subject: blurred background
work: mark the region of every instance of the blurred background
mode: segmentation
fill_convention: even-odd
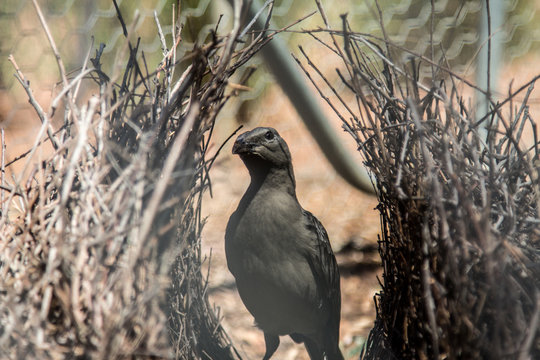
[[[254,72],[248,83],[249,91],[241,91],[219,116],[214,137],[215,151],[240,124],[247,130],[257,126],[274,126],[290,145],[298,184],[298,196],[303,206],[315,214],[327,228],[341,268],[343,301],[341,338],[347,359],[357,356],[374,320],[373,294],[379,289],[377,278],[380,273],[377,254],[377,236],[379,224],[375,198],[352,187],[342,180],[325,158],[291,103],[276,83],[275,77],[264,65],[265,60],[258,55],[242,70]],[[481,84],[487,80],[475,76],[486,73],[482,50],[486,48],[485,0],[450,1],[392,0],[368,1],[322,0],[332,29],[340,30],[342,26],[341,14],[347,13],[352,30],[381,37],[380,17],[389,38],[403,47],[432,59],[446,58],[449,67],[469,80]],[[13,75],[14,69],[7,56],[12,55],[30,84],[40,105],[46,109],[55,95],[59,78],[57,66],[31,0],[3,0],[0,5],[0,124],[5,133],[5,161],[10,161],[30,147],[40,124],[23,89]],[[265,341],[237,296],[232,277],[226,268],[223,247],[223,234],[227,222],[250,180],[240,160],[232,156],[229,142],[212,170],[212,196],[207,192],[203,208],[207,218],[202,245],[207,258],[206,269],[209,273],[209,292],[235,345],[249,358],[262,357]],[[230,28],[232,12],[228,0],[187,0],[178,2],[169,0],[117,0],[126,24],[134,27],[150,74],[163,56],[155,19],[159,19],[165,37],[170,45],[172,19],[179,12],[184,25],[181,49],[189,49],[194,42],[203,43],[213,30],[224,31]],[[111,0],[46,0],[39,1],[68,72],[76,73],[89,51],[93,54],[104,43],[103,66],[109,71],[122,44],[122,30]],[[492,29],[492,68],[491,89],[494,94],[507,94],[510,84],[515,89],[538,73],[540,59],[540,1],[536,0],[491,1]],[[301,30],[325,27],[319,14],[314,14],[277,36],[288,50],[300,58],[299,44],[325,71],[341,87],[335,69],[342,63],[318,41]],[[318,10],[314,0],[275,0],[272,29],[281,29]],[[362,160],[354,141],[341,128],[340,121],[312,89],[330,123],[359,166]],[[285,338],[276,358],[293,359],[306,357],[304,349]],[[530,102],[532,114],[540,103],[537,91]],[[432,74],[424,73],[420,78],[429,85]],[[8,169],[8,175],[19,170],[15,164]],[[52,126],[59,126],[63,119],[56,119]]]
[[[346,13],[354,31],[380,36],[379,10],[387,32],[393,41],[417,53],[430,55],[430,40],[434,43],[435,59],[439,58],[442,50],[454,71],[474,77],[479,50],[485,43],[481,32],[483,0],[434,1],[435,15],[433,40],[430,35],[431,3],[417,0],[379,0],[379,9],[373,1],[361,1],[345,0],[337,2],[323,0],[332,28],[341,29],[340,14]],[[7,132],[22,128],[27,129],[28,107],[25,92],[13,76],[13,67],[7,60],[8,55],[12,54],[23,72],[31,82],[40,100],[46,103],[54,89],[54,84],[59,80],[56,64],[38,20],[31,0],[4,0],[0,5],[0,29],[2,36],[0,43],[0,122]],[[41,0],[40,3],[68,70],[77,71],[94,41],[94,49],[105,43],[104,67],[109,70],[123,35],[111,0]],[[505,76],[507,67],[513,64],[516,71],[525,70],[519,64],[537,54],[540,47],[540,2],[536,0],[490,0],[492,17],[500,13],[502,27],[492,25],[493,39],[493,53],[501,54],[491,61],[500,61],[503,68],[497,76]],[[140,39],[140,48],[144,51],[149,69],[154,69],[161,58],[162,51],[156,29],[154,14],[159,18],[166,39],[170,42],[173,0],[118,0],[128,26],[132,24],[137,12],[140,18],[134,26]],[[184,0],[179,2],[181,16],[185,25],[183,40],[187,44],[204,41],[221,16],[220,29],[226,29],[230,26],[231,10],[227,0]],[[265,99],[261,96],[274,82],[272,75],[261,66],[264,60],[257,56],[250,65],[257,69],[250,82],[251,91],[242,93],[231,110],[238,122],[249,122],[253,111]],[[273,12],[274,27],[279,28],[286,26],[316,10],[315,0],[276,0]],[[286,32],[279,35],[288,46],[291,52],[298,53],[297,45],[301,44],[309,51],[321,51],[321,45],[302,34]],[[323,26],[319,15],[315,15],[293,27],[295,31]],[[269,115],[279,110],[280,106],[267,106],[264,111]],[[499,83],[499,91],[506,92],[506,84]],[[18,139],[25,142],[24,136]]]

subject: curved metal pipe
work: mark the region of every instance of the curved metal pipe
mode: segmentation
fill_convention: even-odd
[[[260,52],[266,64],[273,74],[284,92],[289,98],[315,140],[327,159],[339,175],[355,188],[370,194],[375,193],[372,181],[364,168],[355,161],[329,123],[313,93],[307,85],[305,79],[297,65],[293,60],[284,41],[276,37],[262,48]],[[248,10],[248,18],[252,20],[257,14],[262,6],[258,0],[253,0]],[[258,16],[253,26],[259,30],[264,29],[266,21],[264,17]],[[228,1],[234,7],[234,0]]]

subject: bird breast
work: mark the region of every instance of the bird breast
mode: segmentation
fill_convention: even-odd
[[[236,279],[238,290],[246,306],[255,318],[256,322],[263,330],[281,334],[296,332],[304,333],[315,327],[320,318],[317,314],[318,308],[317,285],[309,263],[309,259],[313,251],[306,236],[302,210],[295,198],[285,193],[267,193],[259,191],[242,214],[233,234],[229,234],[226,245],[227,258],[229,267]]]
[[[248,205],[238,220],[238,224],[231,239],[237,252],[249,251],[258,257],[263,257],[264,261],[274,262],[281,258],[297,257],[303,250],[304,244],[301,233],[303,218],[302,210],[295,198],[285,193],[259,191]]]

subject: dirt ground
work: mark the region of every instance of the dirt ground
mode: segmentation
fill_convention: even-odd
[[[292,154],[297,184],[298,198],[304,208],[314,213],[321,221],[327,230],[340,267],[342,296],[341,345],[346,359],[358,358],[359,352],[373,324],[375,316],[373,296],[380,289],[377,278],[381,272],[377,249],[377,234],[379,230],[378,212],[374,209],[377,203],[375,197],[362,193],[349,185],[337,175],[324,157],[290,104],[279,89],[270,89],[265,97],[264,103],[272,104],[271,108],[279,109],[270,115],[267,109],[252,110],[251,119],[239,133],[260,126],[271,126],[276,128],[288,143]],[[265,348],[263,333],[254,326],[253,318],[245,308],[238,295],[233,278],[226,266],[224,250],[224,232],[229,216],[235,209],[249,182],[249,176],[241,160],[230,153],[233,139],[224,147],[220,162],[211,170],[213,197],[207,195],[203,203],[203,210],[207,218],[202,240],[203,250],[210,262],[209,285],[210,300],[219,310],[223,325],[243,357],[250,359],[262,358]],[[288,337],[281,337],[281,344],[273,359],[308,359],[304,346],[293,343]],[[221,119],[217,131],[218,136],[227,136],[237,125],[235,119]],[[350,152],[355,153],[354,143],[336,126]],[[357,161],[361,165],[361,159],[358,155]]]

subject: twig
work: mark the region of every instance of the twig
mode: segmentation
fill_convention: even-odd
[[[203,181],[203,183],[209,181],[209,171],[212,167],[215,161],[218,157],[221,151],[230,139],[235,135],[236,135],[239,130],[243,128],[243,125],[241,125],[227,137],[219,147],[214,155],[208,162],[209,163],[207,167],[206,168],[206,177]],[[210,196],[213,197],[213,195],[210,186]]]
[[[357,117],[352,110],[337,91],[334,86],[331,85],[329,80],[322,73],[313,63],[302,47],[301,45],[299,48],[301,52],[304,56],[308,62],[308,64],[319,76],[323,80],[333,93],[343,106],[349,113],[352,116],[353,120],[357,120]],[[347,124],[347,125],[352,126],[351,124]],[[347,123],[346,121],[343,122]],[[299,62],[298,59],[297,62]]]
[[[53,37],[47,24],[37,0],[32,0],[35,9],[41,24],[44,30],[56,60],[64,87],[68,85],[68,83],[65,68],[61,57]]]
[[[266,7],[267,7],[275,0],[266,0],[266,1],[260,9],[251,20],[245,27],[238,37],[239,38],[243,38],[246,33],[250,30],[254,23],[255,23]],[[262,33],[264,33],[264,30],[267,30],[263,29]],[[269,18],[271,17],[266,17]]]
[[[167,48],[165,37],[162,30],[156,10],[154,10],[153,15],[154,15],[154,19],[156,23],[157,28],[162,50],[162,54],[165,58],[167,56],[169,51]]]
[[[52,118],[62,98],[68,94],[70,90],[74,87],[76,88],[75,92],[77,92],[80,85],[82,79],[86,76],[94,71],[95,69],[91,68],[89,69],[85,69],[80,72],[71,82],[69,82],[67,86],[64,86],[57,96],[53,100],[51,103],[49,115],[48,114],[47,118]]]
[[[6,191],[10,193],[12,193],[16,196],[23,197],[23,195],[21,192],[17,191],[13,188],[5,185],[0,185],[0,189],[3,190],[2,193],[2,217],[7,216],[7,210],[8,208],[6,204],[4,204],[4,191]],[[6,206],[5,208],[3,207]]]
[[[243,4],[243,0],[234,0],[233,11],[233,28],[227,39],[224,51],[224,55],[217,67],[216,72],[218,74],[224,74],[226,69],[229,65],[232,55],[234,51],[235,44],[237,40],[241,25],[241,13]]]
[[[141,226],[139,238],[140,243],[144,243],[144,241],[148,236],[160,203],[167,187],[179,157],[183,150],[189,134],[191,131],[199,112],[198,103],[194,101],[191,106],[185,121],[175,139],[162,170],[161,177],[154,190],[151,198],[144,212],[143,219]]]
[[[527,333],[525,338],[521,346],[518,360],[525,360],[530,359],[531,346],[539,330],[540,316],[540,297],[537,292],[536,296],[536,301],[534,313],[531,316],[529,324],[527,328]]]
[[[358,39],[361,37],[366,38],[370,38],[375,40],[384,42],[389,47],[406,53],[417,59],[427,63],[436,67],[441,71],[443,71],[452,77],[462,82],[468,86],[476,90],[485,95],[487,94],[486,90],[481,88],[463,76],[457,73],[448,67],[443,66],[431,59],[415,52],[388,39],[382,38],[372,34],[340,30],[316,29],[312,29],[308,30],[304,30],[300,31],[288,30],[288,32],[299,33],[306,33],[311,34],[324,32],[327,33],[339,35],[345,37],[349,37],[352,39]],[[347,67],[351,64],[344,58]],[[497,105],[493,103],[490,105],[494,106]]]
[[[492,41],[492,34],[491,23],[490,4],[489,0],[485,0],[487,20],[488,30],[488,40],[487,63],[487,89],[486,89],[488,98],[489,97],[491,97],[491,82],[490,78],[491,72],[491,63]]]
[[[61,204],[64,208],[69,198],[69,196],[75,175],[75,170],[78,166],[83,149],[87,142],[88,138],[88,131],[99,100],[95,98],[91,98],[85,116],[83,116],[79,129],[77,142],[70,159],[67,171],[63,180],[61,192]]]
[[[308,79],[316,89],[319,94],[325,101],[334,111],[343,123],[347,124],[347,121],[326,95],[324,93],[320,86],[317,85],[317,84],[310,74],[301,62],[296,56],[292,55],[294,60],[295,60],[304,73]],[[310,62],[309,57],[308,60],[308,65]],[[303,56],[306,56],[305,52]]]
[[[430,92],[430,89],[426,86],[422,84],[413,77],[403,70],[396,65],[389,59],[377,49],[369,42],[364,39],[365,38],[361,36],[357,39],[362,42],[382,60],[388,64],[390,68],[396,71],[401,75],[412,81],[421,89],[427,92]],[[437,94],[434,95],[440,99],[438,100],[444,100]]]
[[[433,359],[439,359],[439,339],[438,328],[435,315],[436,307],[431,289],[432,277],[430,273],[428,243],[426,242],[430,240],[429,230],[426,223],[423,227],[423,246],[424,258],[421,270],[423,290],[423,295],[425,303],[425,309],[427,314],[431,335],[433,354]]]
[[[88,63],[90,60],[91,53],[94,47],[94,37],[91,38],[91,43],[86,54],[85,58],[84,58],[80,73],[85,73],[87,69]],[[76,98],[79,92],[82,81],[77,81],[77,85],[73,93],[73,97]],[[74,79],[72,82],[75,81]],[[83,77],[79,78],[82,79],[82,78]]]
[[[5,156],[6,150],[5,135],[4,126],[0,127],[1,137],[1,148],[2,152],[1,161],[1,175],[0,186],[1,186],[3,190],[5,185],[4,179],[6,166],[5,165]],[[2,191],[0,200],[2,205],[1,206],[2,211],[1,212],[1,216],[5,216],[6,214],[7,207],[4,201],[5,200],[5,196],[4,191]]]
[[[41,121],[42,125],[46,127],[48,136],[54,149],[57,150],[58,148],[58,143],[55,138],[53,134],[52,127],[49,123],[49,118],[45,113],[40,105],[35,98],[33,93],[30,87],[30,82],[24,78],[24,76],[20,70],[12,54],[8,58],[14,67],[16,71],[15,76],[16,78],[26,91],[30,103],[35,110]]]

